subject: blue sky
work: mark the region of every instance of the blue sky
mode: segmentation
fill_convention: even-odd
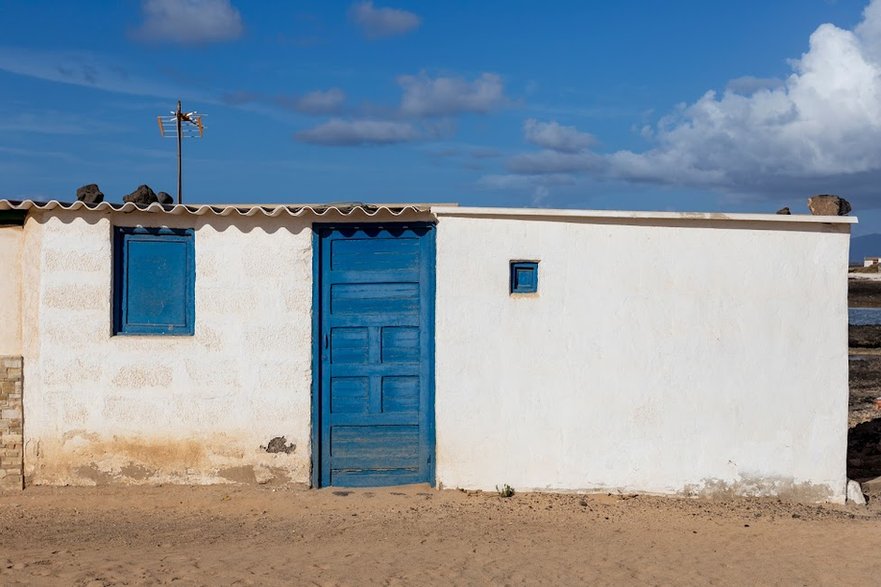
[[[4,34],[0,50],[0,196],[71,200],[77,186],[96,181],[110,200],[117,200],[140,184],[175,193],[175,142],[160,138],[155,117],[171,110],[179,96],[187,108],[205,112],[206,137],[185,143],[185,200],[191,202],[255,202],[432,201],[487,205],[676,210],[773,211],[788,204],[796,213],[807,212],[805,198],[814,193],[838,193],[850,199],[862,221],[855,233],[881,232],[881,0],[671,1],[565,2],[246,2],[238,0],[162,0],[64,3],[8,0],[0,5]]]

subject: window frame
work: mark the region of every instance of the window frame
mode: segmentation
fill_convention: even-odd
[[[530,294],[535,294],[538,292],[539,270],[539,261],[533,260],[511,260],[509,272],[509,292],[511,295]],[[534,275],[534,280],[531,286],[523,286],[518,283],[517,276],[517,272],[522,269],[528,269],[532,271]]]
[[[193,336],[195,332],[195,231],[191,228],[182,229],[163,227],[147,227],[139,226],[133,227],[113,226],[113,287],[112,296],[113,325],[112,336]],[[128,324],[127,309],[128,289],[126,285],[128,274],[127,260],[129,242],[144,242],[169,241],[186,243],[186,260],[184,269],[186,273],[184,301],[185,321],[184,326],[156,324]]]

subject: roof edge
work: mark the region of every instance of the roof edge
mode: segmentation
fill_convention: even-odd
[[[381,204],[353,203],[349,204],[259,205],[233,205],[179,204],[165,205],[158,203],[153,203],[146,206],[139,206],[133,203],[117,203],[103,202],[96,204],[87,204],[80,201],[69,203],[52,200],[44,202],[29,200],[16,200],[0,199],[0,210],[45,211],[58,210],[88,212],[143,212],[176,215],[189,214],[199,216],[210,214],[221,216],[236,215],[246,217],[261,214],[268,217],[277,217],[285,214],[294,217],[300,217],[307,215],[325,216],[331,214],[338,214],[344,216],[359,214],[374,216],[385,213],[398,216],[408,213],[427,213],[431,211],[431,204]]]
[[[479,217],[519,217],[563,219],[567,218],[635,220],[660,220],[740,222],[773,222],[796,223],[852,224],[859,223],[856,216],[835,216],[791,215],[760,213],[679,212],[653,211],[629,211],[561,209],[475,207],[450,207],[441,205],[431,207],[431,212],[438,216]]]
[[[857,224],[859,219],[854,216],[830,216],[703,212],[632,211],[529,208],[484,207],[464,207],[453,204],[408,203],[404,204],[372,204],[359,202],[326,204],[226,204],[220,205],[198,204],[178,204],[166,205],[155,203],[145,206],[139,206],[133,203],[110,203],[88,204],[79,201],[67,203],[56,200],[45,201],[0,199],[0,210],[41,211],[56,210],[90,212],[143,212],[176,215],[206,215],[251,217],[260,214],[269,217],[287,215],[291,217],[340,215],[344,217],[361,214],[371,217],[382,214],[388,214],[396,217],[410,213],[424,214],[430,213],[436,216],[553,219],[597,219],[649,221],[653,220],[739,222],[803,223],[820,224]]]

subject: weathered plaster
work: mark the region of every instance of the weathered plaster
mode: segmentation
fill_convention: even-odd
[[[192,215],[139,212],[32,210],[25,226],[22,252],[24,351],[28,389],[25,402],[25,474],[29,483],[44,484],[283,482],[308,483],[311,464],[311,397],[312,221],[376,222],[427,219],[425,214],[340,215],[329,212],[321,217]],[[194,227],[196,236],[196,329],[192,337],[112,336],[112,226]],[[266,450],[274,439],[285,438],[284,450]]]
[[[490,489],[505,482],[519,489],[601,489],[673,494],[689,493],[792,494],[811,500],[844,501],[848,387],[846,278],[849,228],[846,224],[784,223],[718,218],[493,218],[490,213],[473,218],[440,214],[437,247],[437,325],[436,356],[437,477],[445,486]],[[540,260],[539,291],[534,297],[508,295],[508,261],[523,258]]]
[[[830,499],[830,495],[835,495],[839,488],[823,484],[818,485],[809,482],[795,483],[791,477],[759,476],[754,478],[741,474],[737,480],[704,479],[699,484],[689,485],[684,488],[682,494],[687,497],[698,497],[731,498],[740,496],[763,497],[776,497],[795,502],[822,502]],[[833,501],[841,502],[840,498]]]
[[[23,228],[16,226],[0,226],[0,356],[7,355],[21,355],[21,265],[20,260],[23,235]]]
[[[34,484],[67,484],[259,481],[308,482],[310,465],[311,305],[311,223],[302,219],[190,217],[143,214],[83,214],[59,211],[33,214],[26,224],[25,255],[26,378],[29,384],[25,405],[26,477]],[[158,225],[196,228],[196,329],[193,337],[111,336],[112,225]],[[298,447],[290,453],[268,453],[260,446],[283,435]]]

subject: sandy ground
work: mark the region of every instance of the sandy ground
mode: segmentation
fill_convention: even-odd
[[[879,584],[881,577],[881,414],[874,400],[881,396],[881,326],[851,331],[851,386],[848,476],[861,480],[870,501],[868,507],[790,504],[771,499],[706,500],[623,495],[518,494],[506,499],[494,493],[439,491],[422,486],[365,490],[312,490],[261,486],[53,488],[33,487],[19,494],[0,495],[0,585],[304,585],[544,584],[653,585],[814,585]]]
[[[506,499],[494,494],[414,487],[356,491],[279,489],[264,487],[166,487],[146,488],[32,488],[20,494],[0,497],[0,585],[249,584],[372,584],[395,585],[450,584],[633,584],[806,585],[877,584],[881,572],[881,507],[793,505],[773,500],[717,501],[640,496],[521,494]]]

